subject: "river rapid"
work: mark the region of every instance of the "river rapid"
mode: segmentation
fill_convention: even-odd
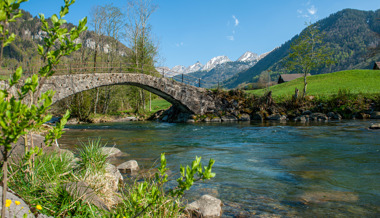
[[[216,160],[213,170],[217,176],[211,180],[195,184],[184,196],[191,201],[206,193],[223,200],[223,217],[281,216],[292,217],[296,216],[307,217],[380,217],[380,131],[367,130],[372,121],[355,121],[351,120],[324,123],[317,122],[303,123],[256,122],[234,123],[208,123],[180,124],[149,122],[135,122],[77,125],[71,125],[59,142],[62,148],[75,149],[74,145],[79,145],[78,140],[85,142],[90,138],[99,138],[109,146],[113,146],[130,155],[119,158],[120,163],[132,159],[137,160],[141,168],[150,168],[158,158],[165,151],[168,165],[174,174],[178,173],[180,164],[189,166],[196,156],[201,156],[204,166],[211,157]]]

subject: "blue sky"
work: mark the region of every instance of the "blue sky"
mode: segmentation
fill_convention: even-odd
[[[305,26],[305,22],[314,22],[340,10],[347,8],[363,10],[375,10],[380,9],[380,0],[266,0],[171,0],[152,0],[158,7],[151,19],[152,31],[159,44],[160,59],[158,65],[172,67],[176,65],[190,66],[199,60],[203,65],[215,56],[226,55],[232,60],[237,60],[244,52],[249,51],[260,54],[270,51],[279,46],[300,32]],[[78,0],[71,8],[70,13],[67,17],[67,21],[77,24],[79,19],[89,16],[89,12],[93,6],[112,2],[115,6],[124,7],[126,0]],[[63,0],[30,0],[21,7],[34,15],[43,12],[48,18],[54,13],[58,13]]]

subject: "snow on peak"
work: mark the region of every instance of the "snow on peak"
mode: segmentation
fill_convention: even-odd
[[[227,62],[231,62],[231,60],[226,56],[218,56],[211,59],[211,60],[207,62],[207,64],[201,69],[204,71],[209,71],[217,66],[217,65],[222,64]]]
[[[241,62],[248,62],[257,61],[259,59],[259,55],[255,53],[253,53],[249,51],[246,52],[236,61]]]
[[[181,65],[177,65],[175,66],[171,69],[171,70],[177,74],[181,74],[185,72],[186,68],[186,67]]]
[[[202,69],[203,66],[199,61],[194,64],[190,66],[186,69],[184,73],[186,74],[191,73],[198,71]]]

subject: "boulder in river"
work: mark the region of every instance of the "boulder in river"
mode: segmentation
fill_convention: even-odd
[[[139,169],[139,168],[138,164],[136,160],[132,160],[125,162],[117,166],[117,169],[122,173],[130,173],[132,174],[138,171]]]
[[[257,120],[261,121],[264,120],[264,116],[260,113],[256,113],[252,116],[252,120]]]
[[[222,121],[220,117],[215,117],[211,119],[210,122],[221,122]]]
[[[105,147],[101,148],[103,154],[107,154],[109,158],[112,157],[118,156],[122,154],[121,150],[114,147]]]
[[[333,112],[328,112],[327,115],[328,118],[332,120],[341,120],[342,118],[342,117],[339,113]]]
[[[221,119],[223,122],[236,122],[238,120],[235,116],[231,115],[224,115],[226,116],[222,116]]]
[[[285,120],[288,118],[284,115],[281,115],[277,113],[275,114],[269,115],[267,118],[267,120],[276,120],[278,121]]]
[[[378,124],[372,124],[369,128],[369,129],[374,130],[380,130],[380,123],[376,123]]]
[[[198,200],[193,202],[188,205],[187,204],[186,210],[190,212],[193,216],[194,217],[202,217],[209,218],[220,217],[222,214],[222,204],[221,200],[209,195],[204,195]]]
[[[245,113],[242,113],[239,118],[238,120],[241,121],[250,121],[250,115]]]

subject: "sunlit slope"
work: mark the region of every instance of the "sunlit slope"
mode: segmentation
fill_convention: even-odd
[[[317,96],[326,95],[330,95],[337,94],[339,90],[343,90],[348,91],[353,94],[359,93],[368,94],[380,93],[380,70],[350,70],[346,71],[341,71],[333,73],[316,75],[307,77],[307,95]],[[294,94],[296,88],[300,89],[300,94],[302,94],[303,86],[303,78],[299,78],[295,80],[270,87],[269,90],[271,90],[274,97],[289,97]],[[249,93],[261,95],[267,90],[264,89],[257,90],[247,91]]]

